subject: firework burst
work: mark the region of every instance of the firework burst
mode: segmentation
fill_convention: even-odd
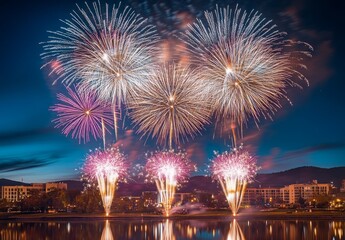
[[[140,0],[132,0],[127,3],[134,9],[142,14],[151,24],[156,26],[157,32],[161,39],[159,46],[159,53],[156,57],[161,62],[165,62],[172,61],[180,63],[183,65],[188,64],[191,58],[190,54],[186,50],[186,43],[181,35],[188,27],[188,25],[193,23],[198,18],[202,18],[205,10],[214,10],[217,5],[218,0],[208,0],[207,2],[202,0],[184,0],[162,1]]]
[[[171,151],[165,151],[157,152],[148,158],[145,168],[147,173],[147,177],[155,181],[157,188],[159,192],[160,201],[163,206],[164,210],[166,216],[168,216],[171,209],[174,196],[177,185],[182,182],[195,167],[186,156],[186,155],[180,152],[176,153],[170,150]]]
[[[154,29],[151,25],[146,24],[146,20],[133,12],[130,8],[126,7],[122,10],[114,5],[111,7],[106,3],[104,7],[98,2],[94,2],[92,6],[86,5],[85,9],[78,6],[78,11],[71,12],[71,19],[62,21],[64,25],[59,31],[51,32],[50,40],[43,44],[44,52],[41,57],[48,60],[47,65],[51,66],[52,72],[58,75],[57,81],[60,79],[67,84],[77,81],[81,81],[81,86],[84,91],[94,90],[102,99],[119,104],[126,101],[128,93],[132,90],[133,85],[140,84],[140,81],[151,71],[153,64],[153,55],[157,38]]]
[[[206,93],[207,87],[196,70],[186,67],[173,65],[163,65],[151,75],[145,86],[134,98],[133,102],[129,105],[130,115],[133,120],[134,124],[139,126],[138,131],[144,135],[149,134],[153,137],[157,137],[159,142],[165,143],[168,138],[170,150],[172,147],[173,140],[178,145],[181,139],[185,139],[189,136],[193,136],[196,132],[200,132],[204,124],[208,123],[210,112],[210,103]]]
[[[127,168],[128,168],[124,154],[120,152],[119,148],[109,148],[105,150],[100,150],[98,149],[94,152],[87,156],[86,161],[83,168],[84,174],[89,177],[90,180],[97,179],[98,185],[100,192],[104,208],[107,216],[109,215],[117,184],[118,180],[123,180],[127,173]]]
[[[252,11],[248,13],[240,9],[218,8],[212,12],[205,11],[205,21],[200,19],[190,26],[185,35],[189,50],[195,57],[194,63],[201,67],[204,77],[214,88],[212,92],[215,99],[214,110],[221,120],[229,117],[231,121],[242,126],[252,116],[257,124],[260,116],[271,117],[281,106],[280,99],[284,98],[288,100],[285,89],[289,86],[300,86],[294,79],[307,80],[301,72],[305,67],[302,62],[304,58],[310,56],[311,46],[305,43],[299,42],[295,43],[286,39],[286,34],[279,31],[275,25],[257,12]],[[301,48],[306,50],[297,50]]]
[[[253,180],[254,175],[255,176],[258,169],[256,165],[256,159],[250,155],[247,151],[243,151],[240,149],[236,149],[231,152],[226,152],[222,154],[216,156],[212,163],[211,168],[213,175],[220,183],[227,200],[232,211],[233,215],[236,215],[240,207],[247,183]]]
[[[160,62],[165,62],[172,61],[184,64],[188,63],[189,59],[189,55],[185,50],[185,44],[178,36],[187,28],[188,24],[193,22],[196,17],[201,17],[204,10],[212,8],[215,6],[214,0],[211,0],[207,2],[199,0],[185,0],[163,1],[137,0],[131,0],[129,3],[134,9],[142,14],[151,24],[156,26],[157,32],[161,39],[158,46],[159,50],[159,54],[155,57],[159,59]]]
[[[91,92],[79,92],[77,88],[71,88],[67,87],[68,96],[61,93],[57,94],[58,103],[51,107],[51,110],[57,113],[57,118],[53,120],[58,128],[62,127],[62,131],[66,136],[71,133],[72,138],[78,138],[80,143],[82,139],[84,143],[90,141],[90,133],[95,139],[104,137],[106,126],[112,126],[112,116],[111,107],[107,104],[99,100],[95,94]]]

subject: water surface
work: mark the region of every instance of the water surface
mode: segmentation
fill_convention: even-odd
[[[164,219],[160,220],[119,220],[97,221],[46,221],[24,222],[0,222],[0,240],[37,240],[41,239],[48,240],[52,239],[73,240],[100,240],[145,239],[149,240],[162,239],[168,240],[189,239],[230,239],[234,240],[255,239],[273,239],[296,240],[303,239],[307,240],[326,239],[336,240],[345,239],[345,221],[333,221],[279,220],[255,220],[251,221],[237,220],[214,220],[210,219],[176,220],[171,220]]]

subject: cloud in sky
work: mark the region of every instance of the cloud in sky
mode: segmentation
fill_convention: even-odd
[[[273,148],[269,155],[259,158],[259,164],[263,172],[272,172],[272,169],[288,169],[292,167],[302,166],[309,165],[309,155],[315,153],[331,150],[345,149],[345,142],[337,142],[335,143],[326,143],[309,146],[299,149],[287,151],[283,152],[280,148]]]
[[[31,158],[33,159],[16,159],[8,160],[3,161],[3,159],[0,159],[0,172],[9,172],[21,170],[25,170],[35,168],[37,168],[48,165],[52,163],[52,160],[50,159],[37,159]]]
[[[54,130],[51,126],[51,128],[41,128],[27,129],[20,131],[0,132],[0,144],[3,145],[11,144],[28,140],[33,139],[37,137],[41,137],[54,132]]]
[[[334,71],[330,64],[334,51],[332,39],[332,33],[326,30],[314,28],[310,27],[311,26],[306,27],[305,18],[303,18],[303,15],[311,5],[306,5],[306,2],[300,1],[293,1],[290,5],[280,12],[280,16],[286,19],[287,24],[291,30],[288,34],[292,39],[296,38],[307,42],[312,45],[314,49],[313,54],[312,52],[313,57],[307,60],[306,63],[308,69],[306,74],[310,81],[310,87],[314,87],[318,85],[326,80],[328,80]]]

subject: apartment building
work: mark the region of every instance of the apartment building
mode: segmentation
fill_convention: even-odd
[[[289,197],[289,202],[287,203],[296,203],[298,202],[300,198],[302,198],[306,200],[311,200],[316,197],[320,195],[328,195],[329,192],[331,188],[331,184],[323,183],[325,184],[320,184],[316,182],[311,183],[313,184],[292,184],[284,188],[288,189]]]
[[[247,188],[243,197],[243,204],[248,205],[250,205],[250,203],[260,198],[266,203],[276,199],[281,198],[281,189],[279,188]]]
[[[49,192],[53,190],[54,189],[62,189],[67,190],[67,185],[68,184],[64,183],[59,182],[61,183],[35,183],[31,185],[27,186],[21,185],[23,186],[2,186],[1,189],[1,196],[0,194],[1,199],[5,199],[10,202],[15,202],[19,201],[24,198],[31,196],[32,193],[36,191],[43,192]]]
[[[299,199],[302,198],[306,200],[311,200],[317,196],[322,195],[328,195],[331,188],[331,184],[325,183],[319,183],[315,180],[313,180],[312,183],[304,184],[292,184],[279,188],[247,188],[243,198],[243,203],[248,204],[259,199],[263,200],[266,203],[279,199],[282,203],[289,204],[298,203]]]

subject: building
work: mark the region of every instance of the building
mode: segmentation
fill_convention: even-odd
[[[328,195],[332,186],[331,184],[325,183],[321,184],[314,180],[313,179],[312,183],[304,184],[292,184],[279,188],[247,188],[244,195],[243,200],[243,204],[248,205],[256,203],[262,204],[274,202],[275,203],[287,204],[291,204],[298,203],[301,197],[305,200],[309,201],[318,196],[323,195]]]
[[[57,183],[46,183],[45,186],[45,192],[47,193],[52,191],[56,189],[65,190],[67,190],[67,183],[59,182]]]
[[[186,202],[187,202],[191,201],[192,195],[191,193],[175,193],[174,196],[174,203],[178,203],[183,204]]]
[[[309,201],[320,195],[328,195],[330,191],[331,187],[331,184],[326,184],[328,183],[321,184],[317,183],[314,179],[313,183],[309,184],[292,184],[284,188],[288,188],[289,196],[289,202],[287,203],[298,203],[300,198],[302,198],[305,200]]]
[[[281,198],[281,188],[247,188],[243,197],[243,204],[248,205],[253,204],[251,203],[256,202],[260,201],[263,203],[268,203]]]
[[[340,192],[345,192],[345,179],[343,179],[341,183]]]
[[[158,195],[157,191],[145,191],[143,192],[142,193],[142,198],[144,203],[144,207],[155,206],[157,203]]]
[[[54,189],[60,189],[67,190],[67,183],[63,183],[59,182],[61,183],[34,183],[30,185],[26,186],[22,185],[16,186],[3,186],[2,185],[0,193],[1,191],[0,199],[5,199],[10,202],[15,202],[19,201],[24,198],[29,197],[34,192],[44,192],[48,193]]]
[[[39,185],[33,185],[31,186],[2,186],[2,194],[1,198],[4,199],[5,199],[10,202],[17,202],[24,198],[31,196],[32,192],[36,191],[34,190],[41,192],[43,191],[43,187]]]
[[[121,196],[123,197],[119,197],[120,202],[121,202],[120,206],[114,206],[118,209],[117,210],[123,211],[121,212],[136,211],[141,210],[143,206],[142,196]]]

